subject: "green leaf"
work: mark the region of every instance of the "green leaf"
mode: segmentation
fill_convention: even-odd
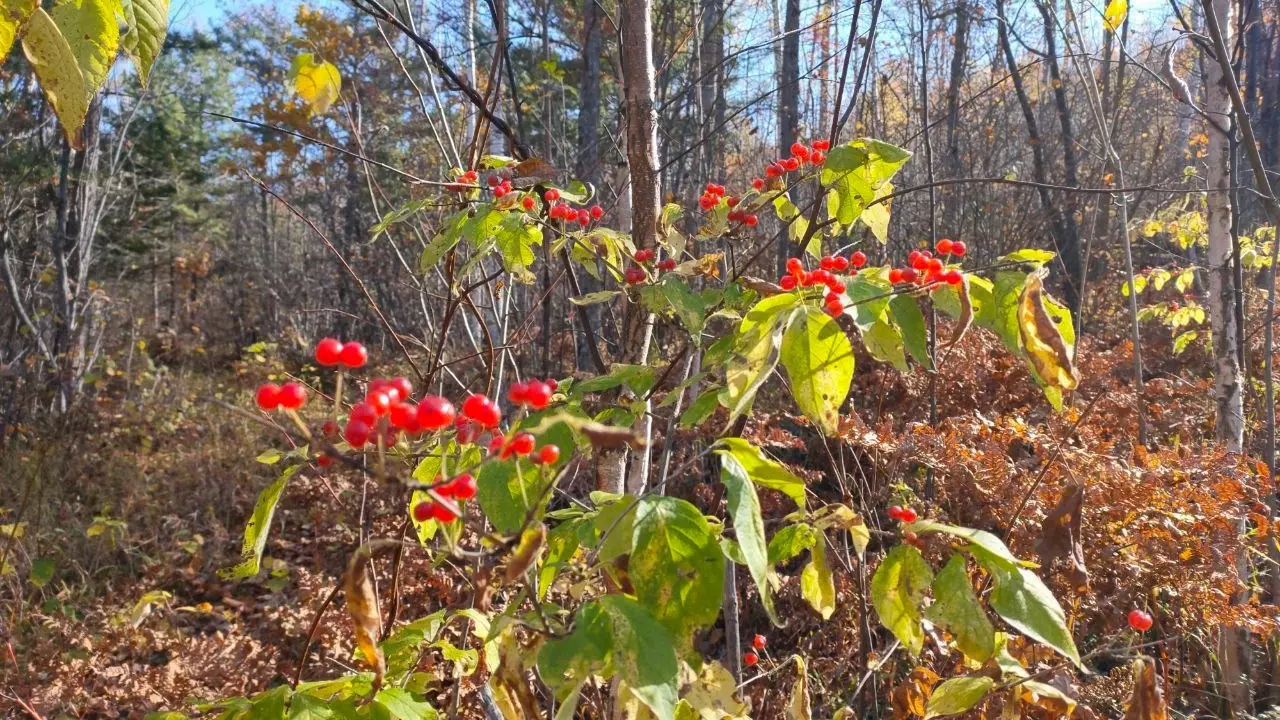
[[[597,513],[594,522],[595,533],[600,537],[599,560],[604,564],[632,551],[634,544],[634,523],[639,500],[632,496],[624,495],[602,506]]]
[[[245,528],[242,549],[242,559],[237,565],[219,571],[219,575],[224,579],[232,580],[253,577],[259,572],[261,559],[269,533],[269,529],[280,497],[290,478],[303,466],[299,464],[289,467],[270,485],[260,493]]]
[[[780,355],[780,359],[790,378],[793,396],[801,410],[825,435],[832,436],[838,432],[840,406],[848,395],[854,372],[853,350],[848,338],[835,320],[816,308],[806,307],[804,313],[795,316],[783,336]]]
[[[949,679],[937,686],[933,691],[926,707],[925,719],[961,714],[973,708],[986,697],[995,685],[995,680],[989,677],[974,675]]]
[[[19,29],[37,8],[37,0],[0,0],[0,63],[4,62],[16,39]]]
[[[918,550],[911,545],[901,544],[892,548],[878,567],[872,581],[871,595],[873,603],[882,624],[894,634],[911,655],[916,656],[922,651],[924,637],[921,622],[921,603],[933,580],[932,572]]]
[[[759,591],[762,604],[773,625],[781,627],[781,623],[774,609],[770,583],[772,571],[769,563],[765,532],[758,498],[748,470],[739,459],[739,453],[729,450],[718,450],[721,462],[721,479],[726,488],[726,502],[740,549],[749,571]]]
[[[126,34],[121,38],[121,45],[132,60],[144,87],[148,84],[151,70],[159,55],[167,35],[170,0],[122,0],[123,15],[128,27]]]
[[[421,649],[435,641],[445,624],[446,612],[443,608],[396,629],[381,645],[386,662],[387,677],[397,682],[415,668],[418,662]]]
[[[730,411],[730,424],[749,409],[757,391],[776,366],[785,324],[782,320],[801,303],[797,293],[784,293],[763,299],[748,311],[736,332],[732,351],[725,370],[726,376],[725,403]]]
[[[697,397],[681,415],[679,421],[681,427],[692,427],[700,424],[708,418],[719,406],[719,395],[720,391],[717,387],[705,391]]]
[[[605,671],[613,645],[611,635],[610,619],[603,610],[600,599],[586,603],[580,608],[574,620],[573,631],[569,636],[550,640],[544,643],[538,653],[537,666],[539,675],[557,697],[562,699],[583,682]]]
[[[1051,251],[1035,249],[1021,249],[1005,255],[1000,258],[996,263],[1002,265],[1006,264],[1021,263],[1033,266],[1031,269],[1037,269],[1041,266],[1047,263],[1056,257],[1056,253]]]
[[[278,449],[271,448],[264,451],[255,458],[255,461],[262,464],[270,465],[278,463],[285,455]]]
[[[801,591],[804,598],[826,621],[835,611],[835,590],[833,578],[826,556],[826,541],[824,536],[819,532],[811,549],[811,559],[801,573]]]
[[[1017,314],[1022,291],[1027,279],[1027,273],[1012,271],[999,271],[996,276],[993,292],[994,304],[990,327],[995,331],[1009,351],[1019,357],[1023,357]],[[982,325],[981,316],[974,318]]]
[[[887,319],[892,287],[884,276],[884,272],[866,271],[858,274],[846,283],[846,293],[855,323],[861,332],[865,334],[878,323]]]
[[[657,379],[657,370],[653,367],[646,365],[615,363],[610,366],[608,374],[581,381],[575,381],[572,387],[573,392],[580,394],[602,392],[615,389],[625,384],[635,395],[645,395],[652,388]]]
[[[702,295],[692,290],[685,279],[673,273],[668,273],[657,282],[640,287],[640,294],[647,307],[658,313],[674,315],[695,338],[700,335],[706,319],[706,315],[709,305]]]
[[[443,224],[441,230],[424,248],[419,260],[419,271],[426,274],[459,243],[467,217],[463,211],[446,219]],[[387,222],[385,217],[383,222]]]
[[[907,371],[904,341],[900,332],[894,325],[882,320],[872,325],[870,329],[863,333],[863,339],[868,352],[873,358],[882,362],[888,362],[901,372]]]
[[[635,516],[633,548],[628,563],[628,570],[637,598],[670,632],[679,648],[689,649],[695,629],[712,625],[719,616],[724,589],[724,558],[716,538],[702,513],[686,500],[663,496],[646,496],[640,500]]]
[[[900,294],[894,296],[889,303],[890,312],[907,350],[916,361],[929,372],[935,371],[928,347],[928,333],[924,316],[917,300],[910,295]]]
[[[888,228],[891,211],[891,199],[873,204],[868,204],[857,219],[869,229],[874,237],[883,244],[888,240]],[[889,196],[894,190],[894,184],[886,182],[875,190],[875,200]]]
[[[38,7],[24,25],[22,40],[23,51],[38,80],[42,91],[55,112],[71,146],[76,149],[82,149],[81,131],[87,114],[91,94],[90,87],[80,69],[71,46],[51,16]]]
[[[495,236],[496,244],[501,256],[505,270],[522,282],[531,282],[534,276],[527,269],[534,261],[535,257],[532,247],[542,243],[543,235],[540,227],[530,222],[526,224],[527,216],[522,213],[501,213],[502,217]]]
[[[535,516],[540,515],[549,498],[545,496],[546,485],[535,466],[513,460],[487,462],[481,466],[477,479],[477,499],[486,516],[499,533],[512,533],[518,531],[523,525],[530,508],[537,504],[539,509]]]
[[[677,699],[678,677],[678,663],[676,651],[667,632],[642,605],[622,595],[609,595],[597,601],[610,619],[614,666],[632,691],[646,704],[659,720],[673,720]]]
[[[576,306],[583,307],[604,303],[619,297],[623,294],[621,290],[607,290],[589,293],[580,296],[569,298],[569,301]]]
[[[976,547],[983,556],[1001,564],[1005,569],[1012,570],[1020,566],[1022,562],[1013,555],[1003,541],[989,532],[925,520],[920,520],[909,525],[907,529],[918,534],[937,533],[944,533],[965,541]]]
[[[335,65],[323,60],[319,60],[311,53],[301,53],[294,59],[290,70],[289,79],[292,88],[310,107],[313,115],[324,113],[339,96],[341,88],[341,76]]]
[[[926,619],[944,628],[953,636],[956,646],[969,658],[982,664],[993,655],[995,650],[994,628],[980,605],[969,581],[964,555],[956,554],[936,577],[933,586],[934,602],[925,613]]]
[[[800,509],[804,509],[806,502],[804,481],[780,464],[767,456],[763,450],[743,438],[723,438],[718,442],[731,454],[754,484],[781,492],[791,498]]]
[[[813,527],[804,522],[784,527],[774,534],[768,545],[768,561],[770,565],[776,565],[790,560],[814,545],[817,537]]]
[[[118,4],[104,0],[65,0],[53,6],[49,13],[66,39],[83,77],[87,95],[86,102],[102,87],[118,53],[120,41],[119,28],[115,10]]]
[[[1082,667],[1080,656],[1066,623],[1065,613],[1051,592],[1035,574],[1020,566],[1011,572],[1004,564],[984,562],[984,555],[976,554],[976,558],[993,576],[995,585],[989,597],[989,605],[1002,619],[1028,636],[1052,648]]]
[[[389,717],[398,720],[433,720],[439,716],[437,712],[429,703],[417,699],[407,690],[394,687],[382,688],[373,699],[375,707],[389,713]]]
[[[1175,337],[1172,346],[1172,351],[1174,355],[1178,355],[1185,351],[1190,344],[1198,337],[1198,331],[1185,331]]]
[[[546,549],[542,564],[538,570],[538,600],[544,600],[561,569],[569,563],[581,545],[579,533],[589,522],[584,519],[574,521],[562,522],[551,529],[547,536]]]
[[[291,688],[287,685],[281,685],[252,697],[252,704],[247,716],[252,720],[283,720],[285,712],[285,706],[291,694]]]
[[[31,583],[37,587],[42,588],[46,586],[53,578],[56,568],[54,561],[50,558],[37,558],[32,560],[29,572],[29,579]]]

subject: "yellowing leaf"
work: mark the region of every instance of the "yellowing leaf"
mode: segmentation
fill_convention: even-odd
[[[37,9],[25,24],[22,39],[23,51],[34,72],[47,99],[57,116],[72,147],[78,149],[83,147],[80,135],[88,111],[89,97],[88,87],[78,65],[74,51],[51,16],[42,9]]]
[[[1104,23],[1108,31],[1116,32],[1124,22],[1128,13],[1128,4],[1127,0],[1111,0],[1106,7],[1104,11]]]
[[[806,661],[799,655],[793,655],[792,659],[796,666],[797,677],[788,704],[786,717],[790,720],[811,720],[812,712]]]
[[[121,39],[121,44],[132,60],[138,72],[143,85],[147,85],[152,67],[159,54],[167,33],[170,0],[123,0],[122,7],[124,18],[128,26],[127,32]]]
[[[378,644],[381,622],[376,594],[368,568],[371,559],[372,547],[367,544],[362,546],[353,554],[344,578],[344,590],[347,610],[352,622],[356,643],[366,662],[373,667],[375,674],[375,685],[380,685],[386,669],[385,658]]]
[[[337,68],[327,61],[317,61],[311,53],[302,53],[294,59],[289,77],[294,91],[310,105],[313,114],[323,114],[338,97],[341,87],[341,78]]]
[[[816,611],[820,613],[824,620],[830,619],[835,609],[835,590],[832,573],[826,558],[826,538],[819,534],[811,550],[812,560],[804,569],[801,576],[801,587],[802,595]]]
[[[36,0],[0,0],[0,63],[6,58],[14,43],[20,26],[29,18],[36,8]]]
[[[1040,274],[1036,273],[1029,276],[1020,298],[1017,315],[1019,332],[1029,360],[1041,380],[1048,386],[1063,390],[1076,389],[1078,382],[1078,375],[1073,363],[1072,351],[1065,339],[1062,330],[1054,323],[1046,309]]]
[[[84,80],[86,94],[91,98],[104,83],[118,52],[120,39],[119,27],[113,7],[120,5],[109,0],[66,0],[52,7],[50,14],[69,46]]]

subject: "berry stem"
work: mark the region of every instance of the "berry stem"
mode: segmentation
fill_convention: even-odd
[[[340,368],[337,372],[331,418],[336,420],[341,408],[341,404],[343,392],[344,378],[345,373]]]

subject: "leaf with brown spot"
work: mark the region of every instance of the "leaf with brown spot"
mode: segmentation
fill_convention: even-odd
[[[1075,389],[1078,384],[1078,373],[1074,365],[1072,353],[1058,326],[1054,323],[1046,309],[1041,273],[1034,273],[1028,276],[1018,301],[1017,316],[1017,327],[1028,359],[1039,378],[1046,385],[1062,391]]]
[[[1167,710],[1160,686],[1160,679],[1155,670],[1154,660],[1148,656],[1139,656],[1134,661],[1132,667],[1134,685],[1132,694],[1127,704],[1124,720],[1167,720]]]
[[[356,643],[367,663],[373,668],[375,675],[374,688],[380,687],[386,669],[385,659],[378,644],[381,623],[376,594],[368,567],[374,550],[386,543],[363,544],[352,556],[344,580],[347,610],[352,622]]]
[[[508,583],[513,582],[524,574],[527,569],[536,562],[545,548],[547,536],[547,527],[540,523],[535,527],[527,529],[522,533],[520,542],[507,565],[505,578]]]
[[[1065,572],[1073,587],[1079,592],[1085,592],[1089,586],[1089,576],[1085,563],[1081,532],[1082,513],[1085,490],[1083,485],[1073,485],[1065,490],[1057,504],[1043,521],[1041,537],[1037,544],[1037,551],[1042,567],[1051,568],[1057,559],[1065,559],[1068,565]]]

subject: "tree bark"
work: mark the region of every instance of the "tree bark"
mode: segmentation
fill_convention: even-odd
[[[779,157],[789,157],[791,144],[796,143],[799,118],[798,108],[800,83],[799,76],[799,39],[800,9],[799,0],[786,0],[784,20],[784,38],[782,42],[782,61],[779,91],[779,101],[778,120],[779,124],[778,147]],[[791,250],[790,243],[780,239],[777,248],[777,271],[779,275],[785,274],[786,262]]]
[[[600,189],[600,95],[602,34],[601,27],[601,13],[596,0],[584,0],[583,70],[579,91],[580,103],[578,117],[578,151],[574,169],[577,178]],[[588,344],[593,341],[582,328],[576,347],[576,365],[580,371],[594,368],[592,349]],[[574,312],[585,313],[590,327],[601,328],[600,305],[575,308]],[[598,284],[590,274],[583,274],[581,288],[584,293],[599,290]]]

